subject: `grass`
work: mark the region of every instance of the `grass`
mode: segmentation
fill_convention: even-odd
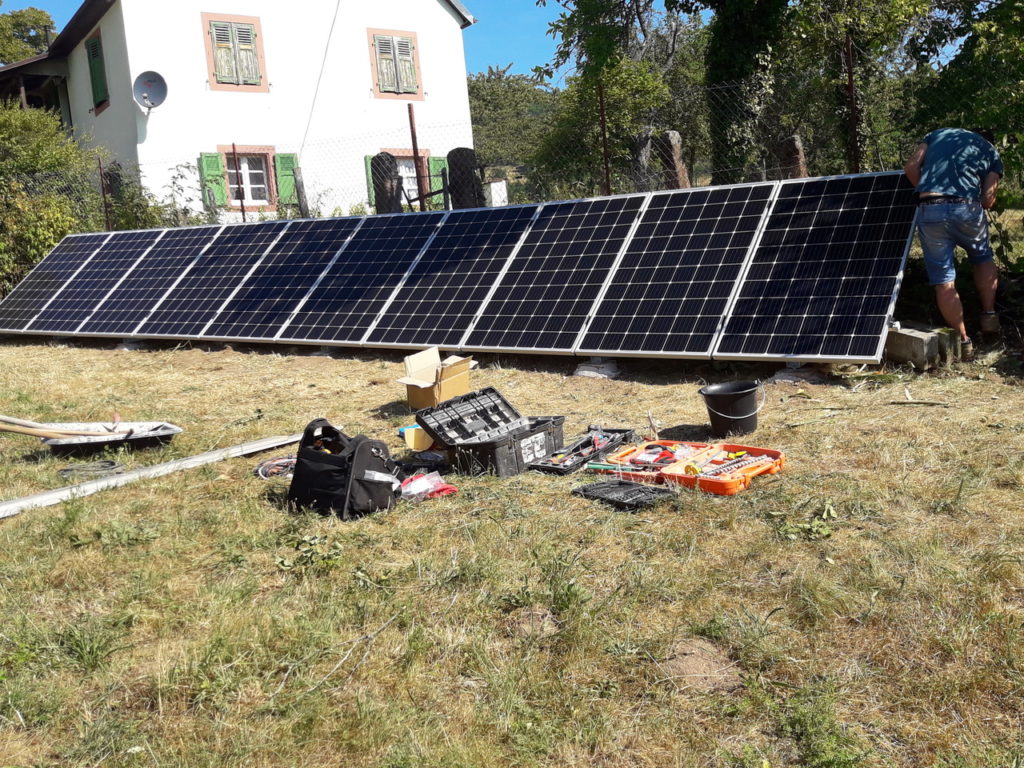
[[[459,495],[396,509],[351,523],[283,511],[281,485],[253,477],[254,458],[233,460],[40,509],[0,523],[0,766],[365,766],[369,768],[515,766],[970,767],[1023,765],[1024,625],[1024,392],[1002,356],[992,352],[978,362],[921,376],[895,367],[803,384],[773,384],[753,443],[786,451],[787,468],[733,498],[684,493],[665,506],[630,516],[568,494],[582,476],[455,477]],[[225,349],[153,348],[125,353],[102,346],[0,345],[0,413],[36,420],[165,419],[186,428],[166,450],[113,456],[133,467],[273,435],[296,433],[314,416],[397,444],[395,429],[413,420],[402,404],[399,356],[362,354],[323,357]],[[495,386],[526,414],[566,414],[569,435],[593,423],[645,428],[649,409],[666,433],[700,435],[707,416],[697,391],[702,382],[768,376],[772,367],[619,361],[626,374],[617,382],[572,378],[569,359],[485,358],[473,383]],[[730,659],[744,686],[708,694],[667,679],[659,665],[675,642],[704,637]],[[61,465],[29,437],[0,436],[0,498],[9,499],[60,486]],[[946,402],[952,407],[892,406],[909,391],[914,399]]]

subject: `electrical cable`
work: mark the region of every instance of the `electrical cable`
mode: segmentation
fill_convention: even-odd
[[[296,455],[283,457],[275,457],[262,461],[254,467],[253,474],[263,479],[269,479],[281,477],[288,477],[293,474],[296,463]]]
[[[341,0],[337,0],[334,16],[329,31],[319,74],[314,92],[305,130],[298,154],[298,160],[301,168],[302,155],[309,133],[328,57],[333,34],[340,10]]]

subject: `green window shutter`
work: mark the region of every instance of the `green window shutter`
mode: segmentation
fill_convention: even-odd
[[[277,154],[274,159],[278,198],[278,203],[285,205],[296,205],[298,201],[294,172],[298,164],[297,154]]]
[[[261,76],[256,41],[255,27],[251,24],[233,23],[233,29],[237,63],[239,76],[242,84],[251,85],[261,85]]]
[[[418,93],[419,88],[414,56],[413,38],[401,37],[395,39],[395,50],[396,54],[399,86],[398,91],[402,93]]]
[[[226,22],[210,22],[210,34],[212,42],[215,74],[216,82],[226,84],[238,84],[239,80],[237,63],[235,53],[234,41],[231,24]]]
[[[199,167],[203,192],[205,197],[207,188],[212,190],[215,206],[225,206],[228,202],[228,194],[222,155],[218,153],[201,153],[199,161]]]
[[[365,157],[365,169],[367,184],[369,206],[375,206],[375,192],[373,180],[371,163],[374,157],[369,155]]]
[[[443,180],[442,171],[448,168],[448,163],[447,158],[443,157],[430,157],[428,160],[430,179],[429,184],[431,192],[441,190],[443,185]]]
[[[89,67],[94,107],[103,104],[109,100],[101,42],[100,38],[96,37],[86,41],[85,48]]]
[[[387,92],[396,93],[400,92],[399,85],[395,51],[395,42],[393,37],[378,35],[374,35],[374,46],[376,51],[378,88],[379,92]]]

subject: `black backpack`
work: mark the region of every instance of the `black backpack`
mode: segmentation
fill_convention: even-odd
[[[392,459],[385,443],[360,435],[350,437],[331,425],[326,419],[315,419],[306,427],[299,445],[296,464],[287,499],[291,506],[314,509],[323,514],[335,514],[346,521],[378,511],[392,508],[400,488],[399,469]]]

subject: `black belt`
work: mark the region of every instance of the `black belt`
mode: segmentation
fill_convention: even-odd
[[[933,196],[923,197],[919,198],[919,205],[944,204],[968,204],[976,202],[966,198],[948,195],[937,195]]]

